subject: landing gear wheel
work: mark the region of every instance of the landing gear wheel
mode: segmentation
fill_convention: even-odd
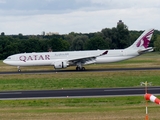
[[[84,71],[85,71],[85,67],[82,67],[81,70]]]
[[[76,67],[77,72],[78,71],[82,70],[80,71],[84,71],[85,69],[85,67],[79,68],[81,67]]]
[[[79,71],[80,71],[80,67],[76,67],[76,70]]]
[[[18,70],[18,72],[21,72],[20,66],[17,66]]]

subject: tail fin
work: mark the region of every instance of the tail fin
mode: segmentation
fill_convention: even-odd
[[[141,34],[141,36],[127,49],[133,49],[137,50],[135,49],[140,50],[145,50],[146,52],[147,49],[151,50],[151,47],[148,48],[150,41],[154,31],[154,29],[150,29],[145,31]]]

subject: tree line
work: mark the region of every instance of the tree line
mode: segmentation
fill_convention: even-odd
[[[129,31],[127,26],[124,24],[119,24],[115,27],[102,29],[100,32],[90,33],[76,33],[72,32],[68,34],[62,35],[24,35],[20,34],[16,35],[7,35],[6,36],[4,32],[1,33],[0,38],[0,59],[4,59],[10,55],[20,53],[37,52],[58,51],[75,51],[86,50],[107,49],[122,49],[127,47],[131,45],[140,35],[143,31]],[[159,51],[160,51],[160,31],[156,30],[155,31],[151,41],[150,46],[157,48],[154,50]]]

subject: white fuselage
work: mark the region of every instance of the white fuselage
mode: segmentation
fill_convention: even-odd
[[[66,68],[66,67],[75,65],[76,67],[77,65],[76,70],[84,70],[86,69],[82,66],[84,65],[96,63],[105,63],[116,62],[132,58],[137,56],[141,54],[153,51],[153,49],[152,47],[148,47],[153,33],[154,31],[154,29],[151,29],[144,31],[141,35],[132,45],[125,49],[107,50],[98,50],[78,51],[74,51],[54,52],[49,52],[29,53],[24,53],[12,55],[8,57],[3,62],[10,65],[18,66],[18,68],[21,66],[33,66],[48,65],[52,65],[56,69]],[[17,70],[20,71],[20,69]]]
[[[120,61],[128,59],[135,57],[139,55],[137,51],[133,50],[127,51],[129,50],[123,49],[121,50],[108,50],[108,53],[105,55],[100,56],[97,55],[99,55],[106,51],[107,50],[101,50],[83,51],[73,51],[55,52],[50,52],[32,53],[24,53],[12,55],[10,56],[6,59],[3,62],[10,65],[19,66],[31,66],[48,65],[54,65],[54,62],[61,61],[68,61],[73,60],[90,57],[93,56],[98,56],[94,59],[89,61],[90,62],[85,62],[84,66],[85,65],[87,64],[98,63],[107,63]],[[68,66],[73,65],[75,64],[71,64]]]

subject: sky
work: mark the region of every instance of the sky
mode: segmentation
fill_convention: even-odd
[[[89,33],[96,32],[100,31],[105,28],[111,28],[116,27],[118,21],[121,20],[127,25],[129,30],[143,30],[153,28],[160,31],[160,0],[0,0],[0,33],[4,32],[7,35],[19,34],[20,33],[24,35],[35,35],[42,34],[43,30],[45,33],[52,32],[57,32],[60,34],[69,34],[70,32],[83,33]]]

